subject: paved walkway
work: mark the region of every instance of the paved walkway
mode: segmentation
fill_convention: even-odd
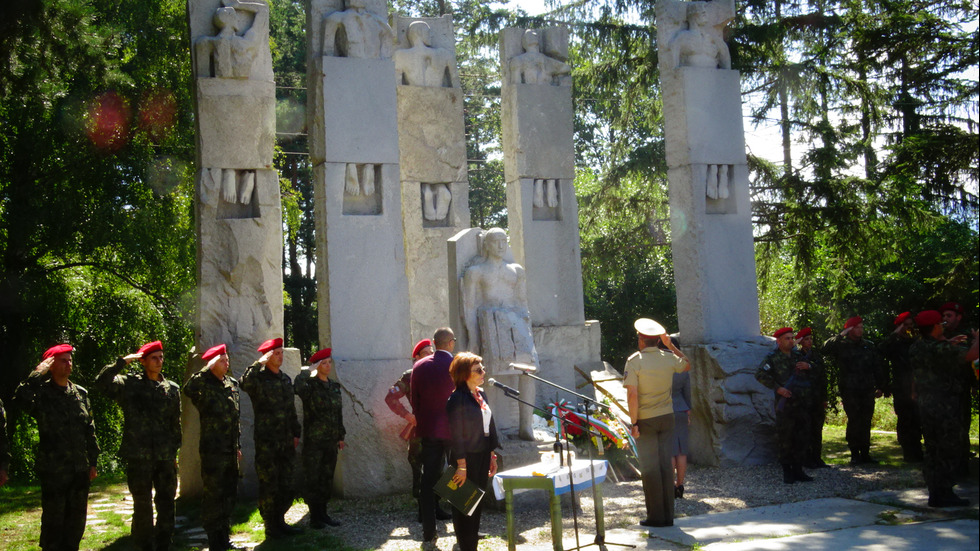
[[[648,529],[640,526],[610,530],[606,534],[607,550],[629,549],[612,544],[634,545],[637,550],[671,550],[694,549],[731,551],[742,550],[802,551],[809,550],[843,550],[848,549],[900,551],[976,550],[980,545],[980,521],[978,517],[978,486],[957,486],[958,495],[970,498],[971,506],[958,509],[932,509],[927,507],[926,490],[884,491],[864,494],[855,499],[831,498],[702,515],[676,519],[673,527]],[[593,542],[594,535],[580,536],[580,546]],[[567,539],[563,542],[566,549],[574,548],[576,541]],[[592,545],[586,549],[599,549]],[[534,549],[544,551],[544,547]]]

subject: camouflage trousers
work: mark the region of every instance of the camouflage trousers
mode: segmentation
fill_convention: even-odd
[[[260,514],[266,523],[280,521],[291,506],[295,497],[294,488],[295,451],[291,448],[283,450],[256,450],[255,463],[256,472],[259,483],[259,498],[258,502]]]
[[[304,481],[304,499],[309,506],[311,511],[322,509],[332,496],[335,468],[338,456],[337,442],[324,445],[304,445],[302,456]]]
[[[807,450],[804,458],[804,462],[808,462],[819,463],[822,459],[822,432],[826,418],[826,411],[822,403],[818,403],[810,408],[810,425]]]
[[[240,476],[237,454],[201,454],[201,472],[203,485],[202,506],[201,516],[204,529],[207,533],[218,532],[227,535],[230,531],[230,518],[236,502],[238,484]]]
[[[41,482],[42,512],[41,521],[40,547],[46,551],[77,551],[84,532],[87,512],[87,501],[90,483],[88,470],[83,472],[39,472]]]
[[[165,548],[170,544],[174,530],[175,520],[175,497],[177,486],[176,465],[174,459],[168,460],[130,460],[127,465],[127,481],[133,500],[132,536],[137,549],[153,550],[156,541],[156,547]],[[156,507],[156,525],[154,528],[154,503]]]
[[[842,403],[847,416],[846,437],[847,444],[852,453],[867,453],[870,447],[870,434],[875,402],[875,390],[871,388],[862,390],[841,390]]]
[[[798,404],[790,402],[783,410],[776,413],[776,426],[779,454],[779,460],[781,464],[801,464],[805,461],[807,452],[810,447],[812,438],[811,427],[811,409],[808,404]]]
[[[925,445],[923,468],[923,476],[930,490],[952,489],[955,482],[956,469],[960,462],[961,448],[957,439],[960,431],[960,401],[948,394],[940,395],[919,394],[918,399],[922,432]]]

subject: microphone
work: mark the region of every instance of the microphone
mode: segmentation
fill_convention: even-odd
[[[528,372],[535,372],[538,368],[535,366],[530,364],[520,363],[509,363],[508,367],[514,369],[527,373]]]
[[[503,390],[506,393],[518,396],[520,395],[520,391],[519,391],[501,383],[492,378],[491,378],[486,381],[492,385]]]

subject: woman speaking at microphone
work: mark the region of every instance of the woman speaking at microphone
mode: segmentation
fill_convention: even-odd
[[[496,456],[493,450],[499,447],[498,435],[486,395],[479,386],[484,382],[485,373],[481,356],[463,351],[454,358],[449,368],[449,373],[457,387],[447,402],[447,412],[451,431],[450,464],[455,463],[457,469],[453,479],[458,485],[469,479],[481,489],[486,489],[488,480],[497,472]],[[452,512],[457,542],[461,551],[476,551],[479,538],[479,527],[483,504],[483,499],[470,517],[454,508]]]

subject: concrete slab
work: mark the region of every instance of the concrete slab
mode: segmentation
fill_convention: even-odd
[[[865,550],[871,551],[954,550],[963,549],[976,550],[980,544],[980,534],[977,520],[959,520],[909,524],[896,526],[880,525],[850,528],[842,530],[774,539],[750,541],[735,543],[722,543],[705,546],[703,549],[731,551],[744,550],[798,551],[836,549]]]

